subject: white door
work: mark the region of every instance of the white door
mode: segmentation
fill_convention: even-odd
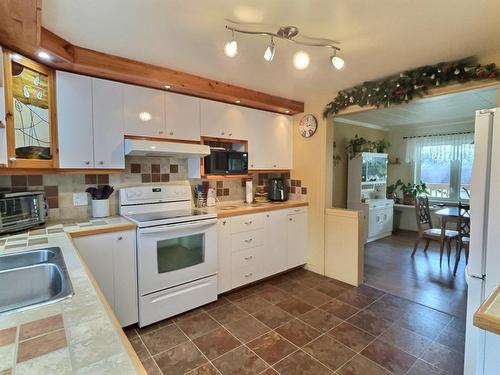
[[[264,215],[264,243],[265,249],[264,253],[265,263],[261,265],[264,269],[265,277],[284,271],[287,267],[287,210],[277,210],[275,211],[270,211]]]
[[[287,268],[295,267],[306,263],[307,239],[307,209],[293,209],[288,212],[292,212],[287,215]]]
[[[166,137],[176,139],[199,141],[200,139],[200,99],[195,97],[171,93],[166,92],[165,94],[165,111],[166,133]]]
[[[124,85],[124,98],[125,120],[125,134],[138,136],[161,137],[165,137],[165,105],[164,92],[162,91],[131,85]]]
[[[93,123],[94,135],[93,133],[95,167],[108,169],[113,168],[125,169],[124,142],[124,114],[123,91],[123,84],[111,81],[93,78],[92,80],[93,100]]]
[[[114,311],[122,326],[126,326],[138,322],[138,305],[137,282],[136,253],[136,230],[130,230],[128,231],[109,233],[113,240],[113,263],[114,285]]]
[[[218,138],[222,138],[243,140],[247,140],[248,113],[246,108],[219,102],[201,99],[201,135]]]
[[[56,76],[57,123],[58,131],[59,155],[59,164],[60,168],[94,168],[93,147],[92,108],[92,78],[65,72],[57,71]]]

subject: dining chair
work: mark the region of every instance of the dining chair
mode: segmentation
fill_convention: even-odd
[[[431,240],[441,242],[441,228],[435,228],[432,226],[432,222],[429,205],[428,197],[424,196],[417,196],[415,202],[416,216],[418,233],[414,248],[411,256],[414,256],[421,240],[425,239],[426,241],[424,249],[424,252],[427,252]],[[451,241],[458,236],[458,232],[453,230],[445,230],[445,241],[447,246],[448,264],[450,259],[451,249]],[[440,250],[440,265],[442,264],[443,249]]]
[[[456,239],[456,253],[455,264],[453,274],[455,277],[457,270],[460,259],[462,249],[464,249],[466,264],[468,264],[469,253],[470,233],[470,206],[467,204],[463,204],[459,201],[459,217],[457,223],[457,229],[458,235]]]

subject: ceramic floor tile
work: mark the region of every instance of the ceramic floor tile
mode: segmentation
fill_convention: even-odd
[[[215,367],[210,363],[201,366],[197,368],[186,373],[186,375],[218,375],[219,373]],[[148,375],[150,375],[149,372]]]
[[[169,349],[175,346],[188,340],[188,339],[181,330],[174,325],[170,325],[159,329],[149,333],[142,336],[142,340],[144,344],[151,354],[154,355]]]
[[[333,371],[335,371],[352,358],[356,353],[327,335],[324,335],[315,340],[304,347],[303,348],[304,351],[325,365]]]
[[[300,319],[313,327],[318,330],[322,332],[326,332],[338,325],[343,321],[341,319],[326,311],[319,309],[314,309],[298,317]]]
[[[399,349],[380,340],[376,340],[362,351],[361,354],[397,375],[405,374],[417,359],[415,357],[400,350]]]
[[[287,281],[279,284],[274,285],[278,288],[290,294],[296,294],[310,290],[310,288],[296,282],[288,280]]]
[[[321,309],[326,311],[336,316],[341,319],[347,319],[358,312],[360,310],[355,307],[341,301],[335,299],[320,307]]]
[[[273,305],[262,310],[252,315],[257,319],[272,329],[273,329],[285,323],[293,318],[292,316],[280,308]]]
[[[342,375],[390,375],[390,372],[378,365],[372,361],[365,357],[360,355],[356,355],[339,369],[336,372],[337,374]]]
[[[303,314],[313,309],[314,308],[310,305],[302,301],[292,297],[277,304],[276,305],[285,311],[294,316],[302,315]]]
[[[240,340],[245,343],[254,339],[260,336],[269,331],[271,329],[252,316],[247,316],[242,319],[235,321],[225,325],[225,328],[231,332],[234,336]]]
[[[207,362],[206,358],[202,354],[193,343],[188,341],[153,357],[163,374],[183,374],[189,371],[193,370]]]
[[[221,324],[227,324],[234,321],[241,319],[249,314],[233,304],[228,304],[210,311],[209,312],[210,316],[212,317]]]
[[[368,297],[375,299],[377,299],[385,295],[386,294],[382,291],[378,289],[362,284],[364,285],[361,285],[355,289],[357,293],[360,293]]]
[[[360,309],[362,309],[366,307],[372,303],[377,299],[370,297],[358,292],[355,288],[340,295],[337,299]]]
[[[417,313],[410,316],[404,317],[397,321],[397,324],[409,330],[433,340],[438,337],[445,327],[446,323],[436,320],[429,316],[424,315],[426,314]]]
[[[448,372],[452,374],[459,374],[462,370],[463,363],[464,359],[464,355],[438,343],[433,343],[426,351],[422,356],[423,360],[432,365]]]
[[[227,353],[212,362],[222,375],[231,375],[235,374],[242,375],[255,375],[260,373],[269,366],[260,358],[247,348],[243,346]]]
[[[377,336],[387,330],[393,323],[380,317],[367,310],[364,310],[348,319],[349,323],[373,335]]]
[[[270,286],[265,289],[259,292],[258,295],[265,300],[273,304],[278,303],[291,297],[291,295],[280,289],[273,286]]]
[[[408,375],[447,375],[447,373],[446,372],[431,365],[419,359],[415,363],[407,374]]]
[[[133,348],[140,360],[143,364],[148,360],[152,357],[151,356],[146,347],[139,336],[129,339],[129,340]]]
[[[404,351],[417,357],[420,357],[429,346],[431,345],[432,341],[424,337],[396,325],[391,327],[380,336],[379,339],[388,343]]]
[[[336,340],[340,342],[354,351],[359,352],[365,348],[370,343],[376,338],[372,335],[348,323],[344,322],[327,333]]]
[[[332,284],[327,281],[322,282],[322,283],[315,287],[315,290],[327,295],[332,298],[335,298],[346,292],[346,289],[337,285]]]
[[[462,328],[456,328],[450,324],[440,333],[436,340],[439,343],[457,351],[463,353],[465,348],[465,330]]]
[[[177,322],[176,324],[189,338],[193,339],[211,331],[221,326],[210,316],[204,312],[191,317]]]
[[[221,327],[217,329],[197,338],[193,340],[194,343],[208,359],[212,359],[216,358],[229,351],[241,345],[240,341],[233,337],[225,328]]]
[[[305,353],[303,351],[299,350],[284,359],[275,365],[274,367],[280,374],[293,375],[322,375],[333,374],[330,370],[322,364]]]
[[[149,358],[148,360],[142,361],[142,363],[146,371],[147,375],[163,375],[161,371],[156,363],[153,358]]]
[[[139,335],[142,336],[149,333],[166,326],[174,324],[173,319],[166,319],[161,321],[160,321],[147,326],[142,328],[137,327],[136,330]]]
[[[270,303],[265,300],[258,295],[252,295],[248,297],[245,297],[235,302],[236,307],[237,306],[248,313],[252,314],[270,305]]]
[[[300,320],[294,319],[277,328],[275,331],[284,337],[295,345],[301,347],[321,335],[321,332]]]
[[[271,365],[281,360],[281,359],[297,350],[297,347],[293,345],[281,336],[275,332],[270,332],[248,343],[247,346],[268,363]]]
[[[325,294],[313,289],[314,290],[309,290],[295,295],[295,297],[303,301],[312,306],[317,307],[321,306],[328,302],[332,299],[331,297]]]
[[[209,311],[214,309],[225,305],[231,303],[228,299],[222,296],[218,296],[218,300],[216,301],[203,306],[202,309],[206,311]]]

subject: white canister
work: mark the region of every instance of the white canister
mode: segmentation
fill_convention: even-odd
[[[246,183],[246,203],[252,203],[253,201],[253,184],[252,180],[247,180]]]
[[[100,218],[109,216],[110,209],[109,200],[110,199],[96,199],[91,201],[92,212],[92,216],[95,218]]]

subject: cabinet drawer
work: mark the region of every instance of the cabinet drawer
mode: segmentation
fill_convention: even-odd
[[[239,233],[231,235],[231,249],[233,252],[239,250],[246,249],[258,246],[263,244],[263,230],[254,230],[256,231],[251,231]]]
[[[255,229],[259,229],[263,227],[263,214],[255,214],[253,215],[246,215],[238,216],[231,218],[231,233],[237,233],[255,230]]]
[[[248,266],[262,265],[264,260],[263,255],[263,245],[258,247],[252,248],[233,252],[231,255],[231,266],[232,270],[250,267]]]
[[[297,208],[292,208],[288,209],[287,213],[288,215],[295,214],[305,213],[307,211],[307,207],[295,207]]]

